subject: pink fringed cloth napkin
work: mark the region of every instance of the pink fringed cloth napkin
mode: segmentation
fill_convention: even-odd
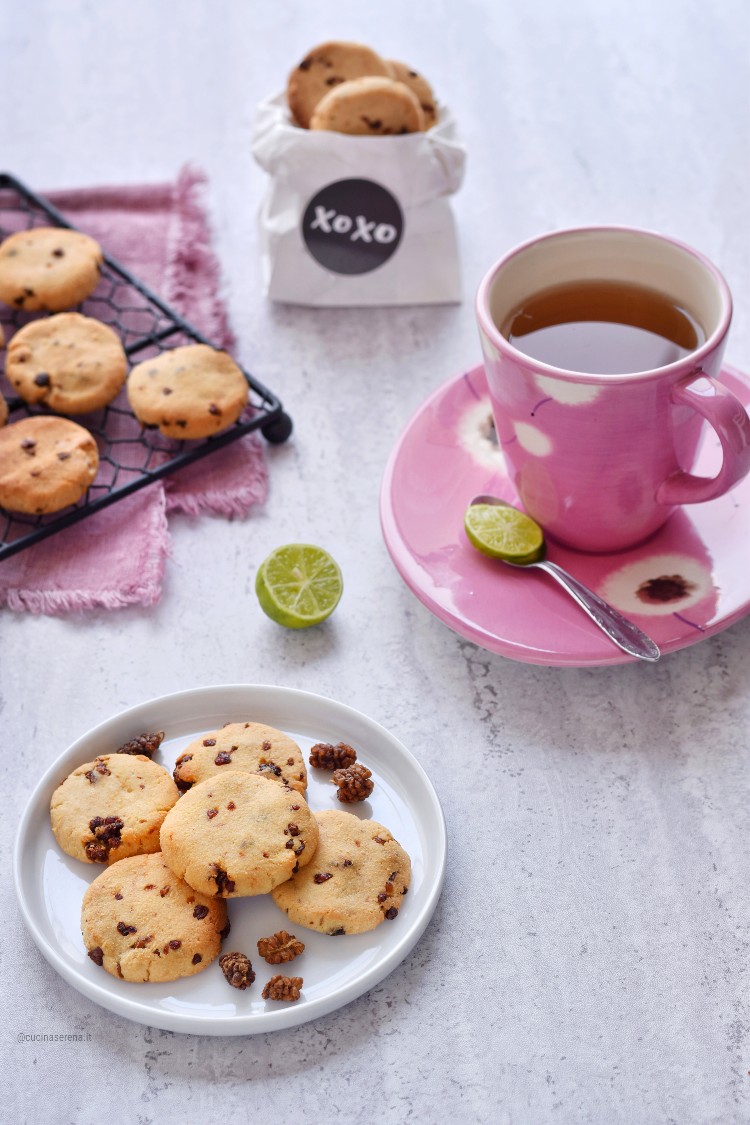
[[[0,561],[0,604],[13,610],[56,615],[99,608],[113,609],[133,604],[148,606],[159,601],[169,547],[168,514],[178,512],[190,515],[243,516],[266,499],[267,471],[261,440],[252,433],[33,546]],[[87,189],[53,193],[47,196],[71,223],[98,240],[108,253],[218,346],[231,351],[234,341],[219,294],[219,266],[211,248],[209,228],[199,194],[206,177],[194,170],[185,169],[175,184]]]

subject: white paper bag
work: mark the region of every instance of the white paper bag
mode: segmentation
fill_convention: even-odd
[[[368,137],[302,129],[292,123],[283,94],[263,102],[258,109],[252,149],[255,158],[271,177],[259,214],[259,223],[266,294],[273,300],[312,306],[355,306],[448,303],[462,299],[455,221],[447,197],[458,189],[463,177],[466,151],[458,139],[451,114],[441,106],[438,123],[428,131],[394,136]]]

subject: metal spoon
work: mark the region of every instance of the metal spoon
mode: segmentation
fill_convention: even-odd
[[[523,563],[513,563],[506,560],[497,560],[517,569],[538,568],[549,574],[577,603],[600,629],[617,645],[628,654],[644,661],[655,662],[661,655],[658,646],[640,628],[557,564],[543,558],[547,546],[543,543],[541,557],[534,561]],[[470,505],[481,504],[514,507],[507,502],[491,495],[478,495],[470,501]]]

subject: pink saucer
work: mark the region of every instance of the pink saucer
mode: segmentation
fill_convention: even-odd
[[[495,437],[484,369],[480,366],[441,386],[412,417],[389,459],[382,484],[380,510],[384,539],[395,565],[407,585],[431,612],[462,636],[485,649],[522,662],[552,666],[604,666],[634,661],[603,635],[560,589],[544,574],[516,572],[479,554],[468,542],[463,530],[463,515],[470,498],[480,493],[493,493],[513,503],[518,502]],[[747,562],[750,539],[750,475],[723,498],[679,509],[645,545],[617,554],[589,556],[550,542],[548,555],[633,620],[656,641],[664,655],[726,629],[750,611],[750,569]],[[720,377],[745,405],[750,404],[750,381],[736,369],[725,366]],[[708,435],[695,471],[714,476],[718,466],[718,442]]]

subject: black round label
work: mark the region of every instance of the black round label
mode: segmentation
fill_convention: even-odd
[[[404,223],[401,209],[395,198],[381,185],[367,179],[346,179],[331,183],[316,194],[307,205],[302,222],[302,234],[308,250],[321,265],[334,272],[349,275],[366,273],[382,265],[394,254],[402,236]]]

